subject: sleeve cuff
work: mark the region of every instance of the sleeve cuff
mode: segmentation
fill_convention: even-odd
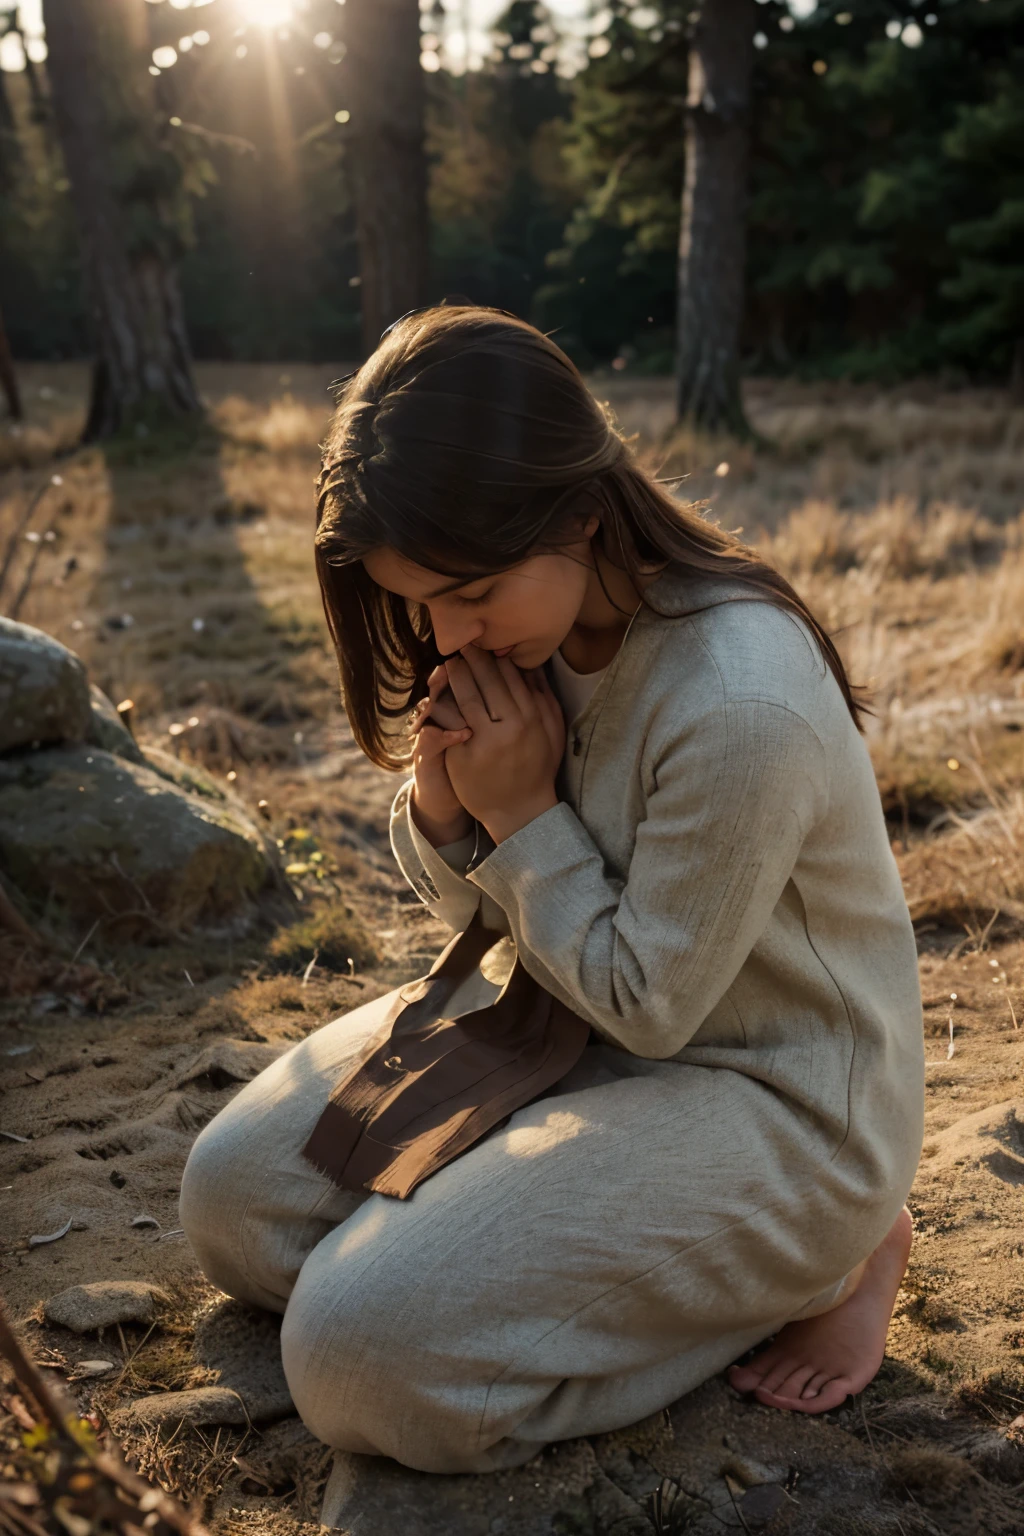
[[[491,851],[473,862],[467,872],[468,880],[502,903],[511,897],[521,900],[529,887],[535,887],[549,879],[594,858],[597,853],[594,843],[571,807],[564,802],[559,802],[496,846],[491,843]]]
[[[466,838],[438,849],[433,847],[413,821],[410,803],[412,784],[411,778],[398,790],[391,809],[390,834],[392,848],[400,869],[417,896],[456,933],[468,926],[479,907],[484,927],[508,932],[505,914],[465,878],[467,869],[493,849],[495,844],[479,822]]]
[[[433,851],[455,872],[463,876],[476,852],[477,840],[476,832],[473,832],[466,837],[450,844],[437,846]],[[420,841],[422,835],[414,824],[413,833],[418,852],[422,853]]]

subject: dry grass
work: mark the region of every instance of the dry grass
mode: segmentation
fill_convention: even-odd
[[[1004,857],[1012,870],[1013,796],[1024,784],[1024,412],[995,391],[947,393],[929,385],[890,390],[753,381],[746,394],[761,443],[718,441],[672,428],[670,384],[611,376],[593,383],[650,466],[665,476],[686,474],[680,493],[707,498],[710,516],[744,530],[795,583],[838,638],[854,679],[870,688],[875,706],[867,735],[917,913],[954,926],[999,898],[1008,920],[1017,886],[1002,887],[978,860]],[[63,484],[47,488],[26,532],[53,533],[49,542],[17,540],[0,610],[7,612],[35,562],[19,613],[75,646],[112,698],[133,697],[141,736],[217,773],[235,773],[238,789],[258,797],[264,775],[314,761],[336,719],[336,684],[311,567],[310,515],[318,445],[329,415],[328,383],[348,367],[202,365],[198,376],[217,431],[209,444],[170,466],[158,456],[133,463],[92,450],[53,463],[48,457],[69,447],[84,399],[85,373],[78,365],[36,365],[24,369],[29,414],[21,435],[0,430],[0,557],[32,496],[57,471]],[[314,950],[292,929],[296,961]]]
[[[17,969],[18,990],[46,1004],[0,1003],[15,1040],[34,1039],[31,1077],[14,1057],[4,1094],[12,1125],[33,1129],[33,1148],[17,1145],[12,1231],[39,1231],[37,1208],[62,1155],[62,1125],[78,1126],[84,1110],[65,1061],[82,1061],[81,1071],[131,1072],[94,1085],[95,1109],[121,1138],[133,1209],[153,1210],[166,1228],[150,1249],[125,1222],[105,1215],[46,1260],[69,1265],[62,1276],[20,1263],[4,1276],[15,1306],[117,1262],[121,1274],[157,1274],[175,1302],[159,1331],[127,1338],[117,1384],[94,1389],[96,1407],[199,1380],[188,1339],[205,1294],[184,1248],[168,1240],[188,1134],[178,1129],[182,1107],[203,1122],[222,1100],[177,1087],[183,1067],[208,1040],[283,1045],[429,968],[446,937],[397,877],[386,841],[386,808],[397,782],[365,764],[342,719],[311,560],[312,485],[328,410],[327,381],[346,369],[206,366],[198,371],[217,431],[185,457],[88,451],[58,459],[81,416],[85,375],[71,364],[24,369],[29,416],[23,440],[0,431],[0,562],[36,489],[49,487],[14,544],[0,612],[24,589],[21,616],[72,644],[113,699],[133,698],[139,738],[229,782],[274,835],[299,913],[290,926],[241,938],[200,932],[162,948],[107,947],[83,930],[60,953],[27,957],[0,935],[0,975]],[[996,394],[751,384],[750,410],[766,446],[672,434],[666,385],[615,379],[594,381],[656,470],[689,474],[684,488],[729,526],[744,525],[836,633],[855,679],[872,687],[875,704],[867,735],[920,943],[930,1030],[930,1135],[1017,1091],[1010,1051],[1024,1017],[1016,933],[1024,930],[1024,414]],[[1016,1369],[1005,1310],[1017,1264],[1011,1190],[985,1185],[984,1206],[1006,1222],[1006,1256],[962,1191],[963,1171],[915,1196],[919,1257],[890,1338],[890,1354],[909,1368],[872,1388],[904,1411],[908,1393],[946,1387],[974,1369],[983,1344],[989,1368]],[[249,1530],[271,1536],[313,1531],[326,1460],[320,1447],[280,1445],[270,1429],[138,1434],[127,1447],[142,1470],[205,1507],[219,1536]],[[933,1483],[957,1498],[963,1464],[908,1455],[894,1467],[894,1493],[923,1504]],[[142,1081],[167,1098],[176,1151],[146,1153]],[[943,1050],[951,990],[958,992],[955,1056]],[[104,1046],[103,1067],[84,1062],[84,1039]],[[935,1318],[912,1298],[935,1293]],[[918,1528],[904,1503],[902,1526]]]
[[[296,923],[279,931],[268,947],[268,960],[271,965],[293,973],[307,965],[317,964],[325,970],[343,973],[361,971],[378,963],[380,954],[349,906],[332,904],[323,907]]]
[[[910,911],[916,922],[933,921],[961,924],[967,931],[991,929],[999,919],[1024,928],[1024,790],[1017,789],[1007,796],[990,789],[990,803],[974,815],[948,814],[945,831],[917,843],[903,860],[902,870]]]

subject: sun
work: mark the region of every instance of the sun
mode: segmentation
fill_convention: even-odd
[[[291,0],[240,0],[239,8],[245,21],[251,25],[272,29],[289,25],[294,20],[294,6]]]

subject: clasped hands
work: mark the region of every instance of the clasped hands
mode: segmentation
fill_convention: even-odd
[[[449,716],[440,722],[449,732],[462,726],[471,734],[446,748],[443,756],[452,791],[466,812],[484,825],[496,845],[559,802],[554,783],[565,748],[565,725],[561,708],[541,667],[522,672],[508,657],[499,658],[472,643],[440,665],[429,678],[430,696],[417,706],[413,719],[414,732],[430,722],[431,711],[445,687],[449,687],[462,719],[457,721],[449,703]]]

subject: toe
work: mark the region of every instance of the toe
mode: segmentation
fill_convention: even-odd
[[[774,1394],[780,1398],[789,1399],[798,1399],[807,1394],[806,1389],[817,1373],[814,1366],[805,1364],[792,1371],[788,1377],[774,1389]]]
[[[771,1370],[765,1372],[759,1385],[761,1389],[769,1393],[777,1395],[783,1384],[797,1371],[801,1368],[802,1362],[789,1356],[779,1361]]]
[[[851,1384],[847,1378],[835,1377],[827,1380],[821,1389],[812,1397],[784,1397],[776,1393],[766,1391],[760,1388],[755,1390],[755,1398],[766,1405],[787,1411],[821,1414],[831,1411],[845,1401],[851,1389]]]
[[[818,1396],[832,1377],[826,1372],[812,1372],[802,1386],[800,1390],[791,1394],[779,1394],[782,1395],[791,1395],[808,1399]]]
[[[761,1384],[766,1373],[776,1367],[783,1354],[777,1347],[768,1347],[743,1365],[733,1365],[728,1372],[728,1379],[735,1389],[742,1392],[749,1392]]]
[[[749,1364],[745,1366],[731,1366],[728,1371],[728,1380],[735,1390],[745,1393],[751,1391],[760,1384],[762,1377],[762,1371],[754,1366]]]
[[[803,1401],[808,1405],[813,1405],[813,1412],[828,1412],[842,1404],[854,1389],[852,1383],[848,1377],[833,1377],[828,1379],[813,1398]]]

